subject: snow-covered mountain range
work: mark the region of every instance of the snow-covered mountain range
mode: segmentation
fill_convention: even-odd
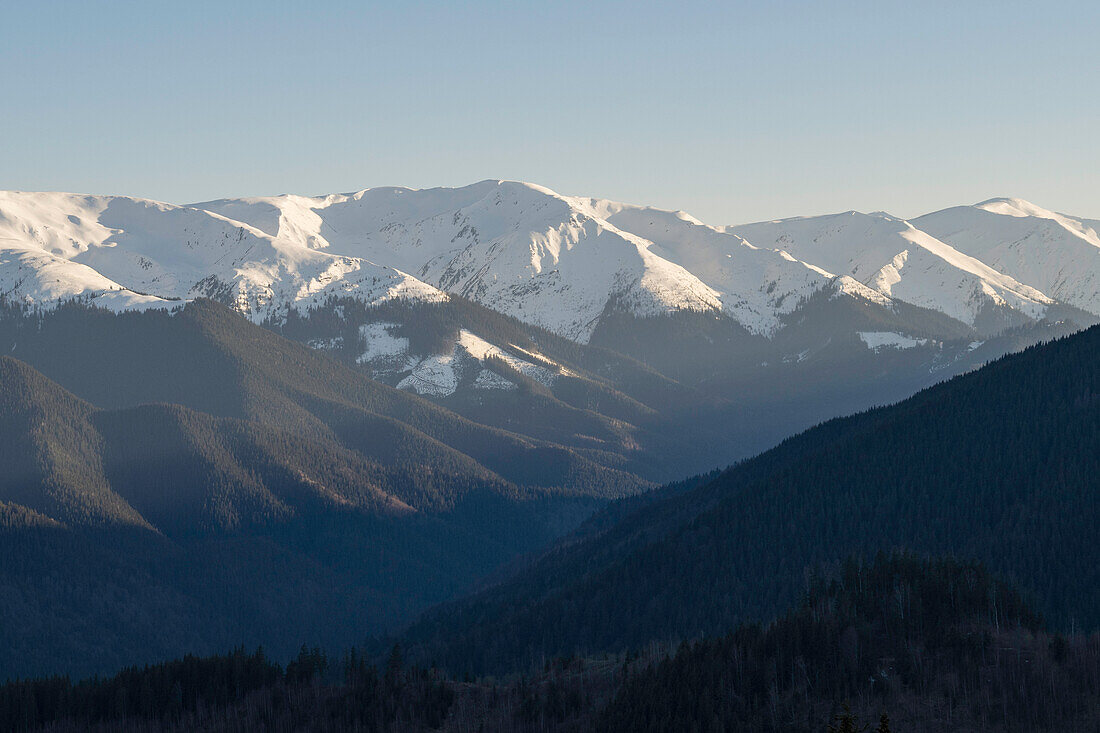
[[[0,293],[9,301],[43,309],[74,298],[117,310],[168,307],[198,296],[217,298],[256,321],[279,320],[291,309],[304,310],[335,296],[376,304],[398,299],[443,302],[453,293],[580,343],[587,343],[610,309],[638,317],[685,311],[725,316],[752,335],[771,339],[784,330],[792,313],[814,299],[842,300],[895,317],[906,305],[938,313],[980,338],[1071,310],[1100,317],[1100,222],[1055,213],[1018,199],[998,199],[936,212],[908,221],[882,213],[847,213],[731,226],[710,226],[685,213],[563,195],[534,184],[491,180],[456,189],[373,188],[350,194],[229,199],[179,206],[133,198],[55,193],[0,192]],[[388,359],[410,389],[427,382],[415,375],[417,365],[394,351],[394,335],[376,324],[363,330],[364,358]],[[453,348],[422,368],[436,373],[452,360],[471,355],[483,361],[494,346],[465,331]],[[915,327],[890,330],[886,343],[917,343],[928,334]]]
[[[444,297],[440,291],[412,277],[365,260],[305,246],[289,238],[271,236],[250,225],[201,208],[176,206],[142,199],[57,193],[0,192],[0,292],[11,301],[48,308],[60,301],[81,298],[115,310],[170,306],[174,302],[202,296],[218,299],[259,321],[291,306],[305,307],[337,292],[372,301],[401,297],[432,299]]]

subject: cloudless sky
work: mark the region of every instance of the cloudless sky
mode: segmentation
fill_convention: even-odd
[[[213,2],[1,0],[0,10],[0,188],[127,194],[183,203],[228,196],[343,192],[379,185],[454,186],[494,177],[533,181],[562,192],[684,209],[715,225],[854,209],[909,215],[997,196],[1019,196],[1056,210],[1100,218],[1100,2],[1081,2],[674,2]]]

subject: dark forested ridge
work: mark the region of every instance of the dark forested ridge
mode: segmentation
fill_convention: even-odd
[[[1012,587],[994,580],[976,564],[953,561],[920,561],[904,555],[881,555],[867,565],[848,559],[830,580],[812,575],[800,606],[767,626],[743,625],[728,635],[684,645],[672,656],[627,677],[600,718],[598,728],[607,731],[758,730],[791,731],[860,730],[860,723],[896,731],[1089,731],[1100,725],[1100,635],[1068,638],[1041,632],[1042,622]]]
[[[406,664],[397,646],[376,666],[355,650],[334,656],[306,646],[284,668],[259,651],[180,659],[74,684],[64,677],[17,681],[0,686],[0,729],[16,731],[120,730],[521,731],[803,731],[817,733],[866,730],[924,733],[955,731],[1092,731],[1100,721],[1100,636],[1064,636],[1043,631],[1041,621],[1013,588],[992,578],[977,564],[882,554],[867,565],[850,559],[826,576],[812,575],[799,605],[768,626],[750,625],[667,652],[660,647],[599,657],[550,659],[531,675],[456,680],[436,670]]]
[[[1100,571],[1094,543],[1100,517],[1100,359],[1100,328],[1093,329],[1001,359],[980,370],[929,389],[897,405],[830,422],[798,436],[692,490],[649,503],[602,530],[563,545],[509,581],[425,615],[404,637],[413,654],[424,654],[456,672],[506,669],[533,663],[544,656],[616,650],[658,639],[690,639],[718,633],[745,619],[767,619],[795,599],[807,567],[893,547],[979,558],[1018,584],[1058,629],[1095,629],[1100,623]]]

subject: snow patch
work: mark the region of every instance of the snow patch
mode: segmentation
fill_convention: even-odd
[[[559,365],[532,352],[528,352],[513,346],[509,348],[528,355],[531,359],[545,362],[541,365],[522,358],[483,339],[470,331],[462,329],[449,354],[432,356],[411,365],[412,372],[399,382],[397,388],[415,391],[419,394],[439,397],[453,395],[466,375],[471,374],[471,368],[480,369],[472,383],[475,389],[515,389],[517,385],[483,366],[488,359],[498,359],[516,371],[546,386],[551,386],[559,375],[572,373]],[[391,342],[382,341],[378,358],[385,358],[382,352],[388,352],[394,359],[407,352],[407,341],[389,336]],[[369,324],[385,330],[390,324]],[[393,341],[406,341],[402,345]]]
[[[398,383],[397,388],[414,391],[418,394],[440,397],[452,395],[457,389],[459,380],[456,370],[456,358],[453,353],[445,355],[435,355],[423,360],[414,368],[412,372]]]
[[[900,349],[907,349],[925,345],[929,340],[915,338],[894,332],[858,332],[859,337],[869,349],[877,352],[885,348]]]
[[[891,308],[895,307],[893,301],[881,292],[860,282],[849,276],[840,276],[836,282],[836,291],[832,297],[836,298],[843,294],[862,299],[881,306]]]
[[[516,384],[506,379],[498,374],[487,369],[482,369],[475,380],[474,385],[474,389],[489,390],[513,390],[518,388]]]
[[[488,342],[467,330],[461,330],[456,347],[464,350],[466,354],[482,363],[489,358],[500,359],[513,369],[537,381],[546,386],[551,386],[562,369],[559,365],[554,364],[556,371],[520,358]]]
[[[360,326],[359,333],[365,348],[362,354],[356,360],[359,364],[372,363],[384,360],[402,360],[407,356],[410,345],[407,338],[392,335],[392,330],[398,328],[396,324],[385,322],[374,322]]]
[[[333,336],[335,337],[312,339],[307,342],[307,345],[314,349],[323,350],[333,350],[342,347],[344,340],[342,336]]]

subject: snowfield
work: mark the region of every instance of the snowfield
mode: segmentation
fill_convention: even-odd
[[[855,211],[835,215],[760,223],[730,228],[753,242],[788,252],[837,274],[850,276],[883,296],[939,311],[973,327],[984,306],[999,306],[1018,311],[1033,319],[1041,318],[1053,300],[1038,289],[1025,285],[902,220],[884,214],[866,215]]]

